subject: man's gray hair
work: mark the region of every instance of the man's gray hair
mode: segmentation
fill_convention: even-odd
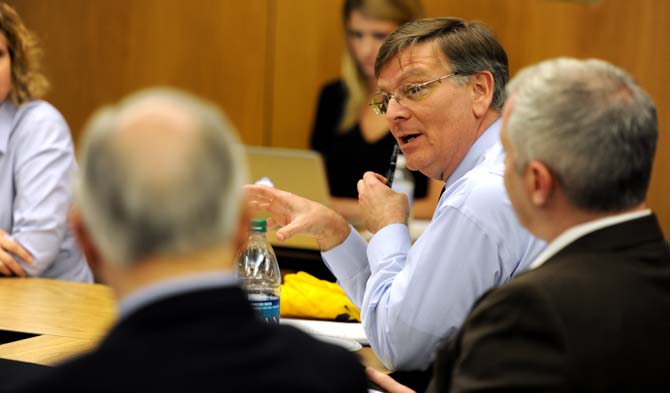
[[[216,107],[188,94],[170,89],[151,89],[134,94],[116,105],[101,109],[92,118],[86,128],[86,135],[80,154],[81,171],[76,188],[76,197],[83,220],[101,254],[112,263],[132,264],[148,257],[164,255],[181,255],[207,248],[226,245],[236,229],[240,209],[242,186],[246,179],[246,167],[241,146],[232,125]]]
[[[547,61],[520,71],[507,87],[507,92],[512,101],[512,111],[507,124],[507,133],[515,155],[515,167],[520,173],[531,159],[544,162],[557,177],[571,203],[577,207],[594,212],[607,212],[620,211],[637,206],[644,201],[649,183],[658,134],[656,111],[653,101],[625,71],[604,61],[594,59],[584,60],[560,58]]]

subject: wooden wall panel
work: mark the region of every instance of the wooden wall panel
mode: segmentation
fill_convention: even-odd
[[[660,137],[648,202],[658,214],[667,236],[670,219],[670,99],[670,72],[666,69],[670,61],[670,2],[666,0],[604,0],[587,3],[555,0],[423,0],[428,16],[456,16],[483,21],[494,29],[508,52],[512,74],[525,66],[556,56],[595,57],[605,59],[628,70],[653,97],[659,110]],[[340,10],[341,1],[278,0],[278,20],[274,52],[275,86],[273,102],[272,145],[281,146],[306,147],[319,88],[324,82],[338,77],[340,51],[343,46]],[[297,24],[311,12],[314,16]]]
[[[319,88],[325,83],[338,77],[344,42],[340,12],[342,0],[195,0],[187,2],[179,0],[13,0],[30,27],[37,31],[46,50],[45,67],[54,87],[48,98],[63,111],[77,136],[82,124],[93,109],[140,87],[157,84],[167,84],[182,87],[219,103],[238,127],[245,143],[307,148]],[[599,57],[615,63],[631,72],[656,101],[659,110],[660,138],[648,204],[658,212],[667,235],[670,216],[670,75],[666,68],[670,61],[670,0],[604,0],[589,2],[550,0],[423,0],[429,16],[452,15],[481,20],[490,25],[500,38],[509,53],[512,74],[527,65],[556,56]]]
[[[262,144],[264,128],[265,83],[267,68],[267,30],[269,26],[267,0],[228,1],[208,0],[183,1],[179,0],[15,0],[14,4],[28,25],[37,32],[45,51],[45,69],[52,83],[52,89],[47,98],[65,114],[77,139],[85,120],[95,108],[105,103],[117,101],[121,97],[139,88],[156,85],[168,85],[183,88],[213,101],[223,107],[247,143]]]
[[[338,78],[340,74],[342,51],[344,47],[344,34],[341,18],[341,0],[276,0],[276,29],[274,45],[274,84],[272,106],[271,145],[288,147],[307,148],[320,88],[327,82]]]
[[[657,106],[659,117],[659,140],[648,198],[648,205],[658,214],[667,238],[669,233],[670,210],[670,73],[667,68],[670,63],[670,2],[663,0],[601,0],[590,3],[550,0],[424,0],[430,15],[455,15],[468,19],[477,19],[483,21],[493,28],[508,52],[512,76],[521,68],[542,60],[558,56],[569,56],[581,58],[597,57],[611,62],[627,70],[653,98]]]

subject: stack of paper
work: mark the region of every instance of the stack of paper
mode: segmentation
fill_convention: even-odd
[[[287,318],[281,318],[279,323],[293,326],[309,334],[323,336],[342,338],[356,341],[365,345],[370,345],[361,323],[340,322],[316,320],[311,320]]]

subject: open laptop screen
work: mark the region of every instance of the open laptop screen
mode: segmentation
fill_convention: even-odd
[[[255,182],[264,177],[268,178],[276,188],[290,192],[327,205],[329,204],[329,192],[325,169],[322,158],[318,152],[307,150],[257,146],[245,146],[251,182]]]

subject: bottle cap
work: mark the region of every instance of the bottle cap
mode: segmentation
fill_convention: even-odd
[[[267,232],[267,224],[265,219],[263,218],[255,218],[257,219],[252,219],[250,223],[249,228],[250,231],[263,233]]]

